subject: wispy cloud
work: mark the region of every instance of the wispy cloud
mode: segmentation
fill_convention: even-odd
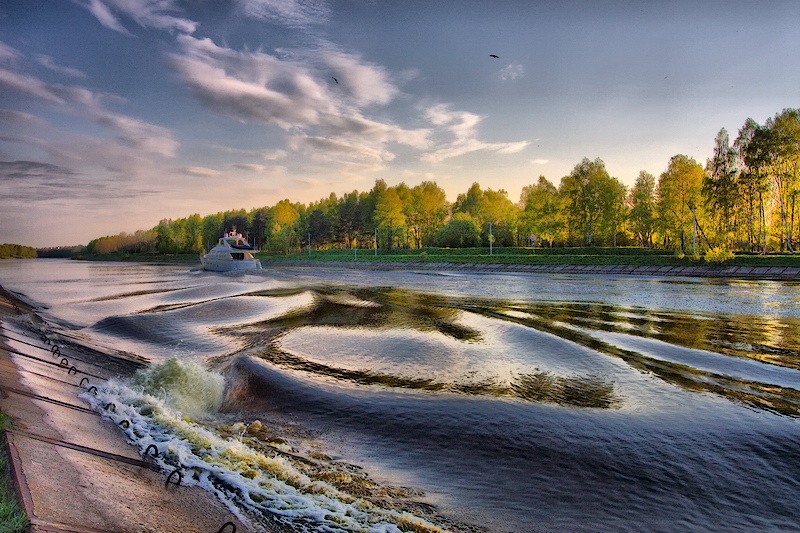
[[[375,164],[393,160],[396,156],[386,149],[362,143],[340,139],[312,136],[293,136],[288,139],[288,145],[295,151],[303,154],[312,159],[320,161],[344,161],[361,162]]]
[[[510,80],[515,80],[524,77],[524,69],[523,65],[519,64],[509,64],[500,71],[499,75],[501,80],[507,81]]]
[[[190,167],[184,167],[176,170],[178,172],[187,175],[191,176],[200,177],[216,177],[222,174],[220,171],[214,169],[203,167],[194,166]]]
[[[261,123],[276,126],[290,133],[287,143],[290,149],[319,159],[326,156],[358,162],[391,160],[394,156],[386,147],[393,142],[420,148],[428,146],[428,129],[405,129],[389,122],[367,118],[362,107],[388,104],[398,92],[384,68],[362,61],[358,56],[324,49],[311,57],[298,53],[279,56],[260,52],[243,52],[217,45],[209,39],[199,39],[185,35],[178,38],[183,50],[171,56],[171,66],[194,96],[206,107],[220,114],[248,123]],[[342,80],[336,83],[331,72],[339,75]]]
[[[135,118],[107,110],[104,105],[108,101],[124,101],[113,95],[98,93],[82,87],[47,83],[35,77],[21,72],[0,68],[0,87],[41,99],[55,105],[57,110],[79,116],[114,132],[119,143],[153,154],[169,157],[174,157],[179,143],[174,139],[170,130]]]
[[[287,26],[300,28],[323,23],[328,21],[331,15],[331,9],[328,0],[238,0],[241,9],[244,14],[250,17]]]
[[[230,165],[232,168],[260,174],[279,175],[285,174],[287,171],[287,167],[278,165],[272,166],[259,164],[239,163],[235,163]]]
[[[173,31],[184,33],[193,33],[199,25],[195,22],[178,15],[181,11],[175,0],[87,0],[82,5],[105,27],[121,33],[130,34],[119,18],[124,17],[132,20],[141,27]]]
[[[430,123],[437,127],[440,132],[453,138],[438,144],[436,149],[423,155],[422,160],[428,162],[437,163],[469,153],[479,151],[492,152],[500,154],[510,154],[517,153],[523,150],[529,145],[529,141],[520,141],[500,143],[489,143],[477,139],[477,128],[483,117],[469,112],[461,111],[452,111],[448,105],[440,104],[427,109],[425,114]]]
[[[0,63],[6,63],[14,61],[21,57],[21,53],[14,48],[0,41]]]
[[[286,158],[287,152],[284,150],[277,149],[273,150],[251,150],[219,145],[212,145],[212,148],[228,153],[259,158],[266,161],[277,161]]]
[[[531,159],[531,164],[538,165],[543,165],[549,163],[549,160],[547,159],[533,159],[532,161]]]
[[[87,78],[86,74],[75,68],[63,66],[56,64],[53,58],[46,55],[40,54],[36,56],[36,60],[39,64],[52,71],[72,77],[81,78]]]

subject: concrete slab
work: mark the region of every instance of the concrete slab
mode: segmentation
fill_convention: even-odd
[[[190,532],[205,533],[218,531],[226,522],[233,522],[238,531],[267,531],[261,527],[243,523],[211,494],[197,487],[165,487],[164,475],[151,469],[115,426],[94,413],[77,397],[79,376],[67,375],[66,371],[26,356],[41,356],[42,350],[10,341],[0,343],[0,409],[12,418],[11,430],[7,432],[9,452],[16,486],[34,532],[167,533]],[[7,320],[12,308],[4,306],[0,308],[0,334],[17,337],[23,333]],[[109,371],[104,365],[83,363],[84,367],[99,375],[108,375]]]

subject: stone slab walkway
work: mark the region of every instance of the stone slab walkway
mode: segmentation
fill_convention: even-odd
[[[579,274],[602,275],[654,276],[716,278],[782,280],[800,280],[800,268],[788,267],[712,266],[647,266],[625,265],[544,265],[518,264],[485,264],[450,262],[335,261],[291,260],[261,260],[264,268],[300,267],[311,268],[329,268],[383,271],[403,271],[411,270],[500,273],[508,272],[544,274]]]
[[[4,296],[0,288],[0,409],[11,417],[11,429],[6,432],[8,452],[18,493],[34,532],[66,533],[206,533],[255,531],[239,520],[214,496],[198,487],[165,485],[166,475],[157,471],[126,442],[123,432],[94,412],[77,396],[90,385],[136,367],[136,361],[104,360],[89,351],[81,352],[78,347],[64,347],[57,356],[35,331],[20,324],[16,317],[29,314],[31,309]]]

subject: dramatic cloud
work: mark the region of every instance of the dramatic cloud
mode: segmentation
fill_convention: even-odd
[[[395,157],[386,147],[387,143],[397,143],[419,148],[429,147],[428,129],[411,130],[365,117],[360,106],[388,104],[398,92],[383,68],[361,61],[357,56],[324,49],[308,58],[290,54],[280,57],[261,52],[241,52],[216,45],[209,39],[198,39],[185,35],[178,38],[183,53],[171,55],[171,65],[195,97],[209,109],[238,120],[273,125],[294,134],[287,142],[290,148],[319,160],[330,156],[337,161],[389,161]],[[330,72],[338,74],[342,79],[337,85]]]
[[[244,14],[250,17],[291,27],[305,27],[326,22],[331,17],[331,8],[326,0],[237,0]]]
[[[135,191],[128,187],[115,183],[98,182],[69,168],[52,164],[34,161],[0,161],[0,182],[4,185],[0,190],[0,198],[7,202],[7,205],[21,206],[43,202],[50,203],[54,201],[82,199],[88,201],[128,198],[141,195],[143,191]]]
[[[181,11],[174,0],[88,0],[83,6],[104,26],[120,33],[130,34],[128,30],[123,26],[117,15],[131,19],[144,28],[151,28],[165,30],[172,30],[184,33],[193,33],[197,26],[195,22],[175,15]]]
[[[320,61],[323,68],[327,67],[335,78],[335,84],[345,91],[349,98],[353,99],[356,105],[381,104],[387,104],[397,95],[398,90],[390,81],[390,77],[385,69],[379,66],[364,63],[359,56],[335,51],[328,51],[321,54]]]
[[[131,117],[106,110],[104,106],[106,101],[120,101],[121,99],[112,95],[97,93],[81,87],[46,83],[39,79],[22,73],[0,68],[0,86],[12,90],[56,104],[59,110],[79,116],[113,131],[117,136],[118,142],[145,152],[173,158],[179,144],[172,138],[172,134],[168,129]]]
[[[341,139],[337,140],[323,137],[299,136],[293,136],[288,139],[288,145],[294,150],[312,159],[323,161],[347,161],[369,163],[373,164],[386,162],[394,159],[395,155],[387,150],[364,144]]]
[[[0,180],[5,181],[13,180],[17,181],[53,177],[62,178],[75,175],[75,172],[70,169],[51,164],[32,161],[0,161]]]
[[[453,140],[439,144],[435,151],[422,155],[422,160],[427,162],[436,163],[469,153],[479,151],[492,152],[500,154],[511,154],[520,152],[529,145],[529,141],[522,141],[502,143],[488,143],[476,139],[477,133],[477,126],[483,118],[472,113],[460,111],[451,111],[449,106],[441,104],[431,107],[426,112],[426,118],[443,133],[451,136]]]

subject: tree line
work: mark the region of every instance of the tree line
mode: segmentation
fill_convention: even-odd
[[[5,244],[0,244],[0,259],[15,258],[37,258],[37,252],[34,248],[17,244],[3,243]]]
[[[313,249],[463,247],[497,246],[629,246],[656,247],[696,253],[700,249],[767,251],[794,250],[798,232],[797,196],[800,191],[800,109],[787,109],[760,124],[748,118],[733,142],[724,128],[716,136],[713,154],[704,166],[685,154],[674,155],[658,178],[642,170],[629,190],[618,178],[610,176],[602,160],[583,158],[557,186],[543,176],[523,189],[518,202],[512,201],[505,190],[483,189],[477,182],[449,204],[441,187],[429,180],[412,187],[404,183],[391,187],[379,179],[370,191],[334,195],[306,205],[285,199],[270,207],[226,211],[202,217],[198,214],[176,220],[166,219],[150,230],[93,239],[87,246],[89,253],[127,252],[198,253],[214,245],[223,232],[235,228],[257,246],[272,253],[290,254],[310,245]]]

